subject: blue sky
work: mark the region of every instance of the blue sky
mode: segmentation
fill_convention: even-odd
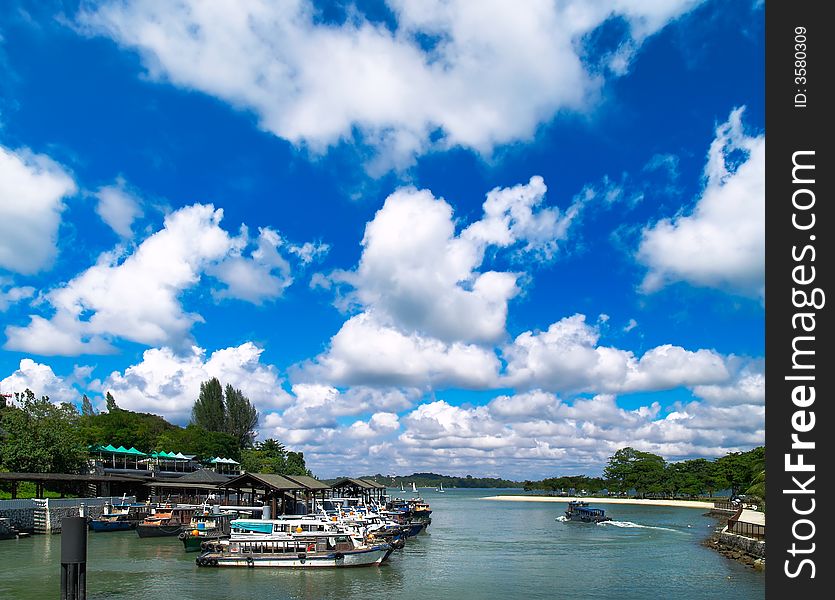
[[[0,9],[0,382],[4,394],[28,387],[57,401],[113,393],[120,405],[186,423],[199,382],[213,375],[244,390],[261,412],[260,433],[303,451],[315,473],[433,471],[530,477],[566,472],[598,472],[614,450],[629,444],[674,460],[746,449],[764,442],[764,16],[758,3],[696,2],[562,3],[376,2],[341,3],[212,3],[184,2],[10,2]]]

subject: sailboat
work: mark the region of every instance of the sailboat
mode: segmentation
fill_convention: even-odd
[[[411,490],[413,494],[417,494],[418,492],[418,491],[416,487],[415,482],[411,482],[412,490]]]
[[[439,488],[436,489],[436,492],[441,493],[445,493],[445,489],[444,491],[442,481],[439,485]]]
[[[403,483],[401,480],[400,485],[400,490],[401,492],[405,492],[404,485],[403,487]]]

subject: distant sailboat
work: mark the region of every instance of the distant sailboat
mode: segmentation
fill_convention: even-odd
[[[403,487],[403,483],[401,480],[400,485],[400,490],[401,492],[405,492],[404,485]]]
[[[417,494],[418,492],[418,491],[416,487],[415,482],[411,482],[412,490],[411,490],[413,494]]]
[[[439,488],[436,489],[436,492],[441,493],[445,493],[445,489],[444,491],[442,481],[439,485]]]

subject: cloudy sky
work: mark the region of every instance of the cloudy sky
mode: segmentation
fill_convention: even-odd
[[[201,381],[213,376],[242,389],[260,409],[260,432],[304,453],[315,474],[431,471],[535,478],[562,473],[599,473],[607,457],[626,444],[676,460],[748,449],[764,442],[764,16],[761,2],[531,0],[527,2],[374,0],[353,2],[156,0],[12,2],[0,7],[0,392],[31,390],[57,401],[78,401],[85,392],[100,406],[108,390],[125,409],[153,412],[185,425]]]

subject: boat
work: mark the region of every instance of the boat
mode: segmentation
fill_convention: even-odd
[[[443,485],[441,482],[436,490],[437,493],[445,493],[445,490],[443,489]]]
[[[122,531],[135,529],[139,523],[149,516],[152,508],[149,504],[135,503],[124,503],[113,505],[105,504],[103,514],[98,518],[89,520],[89,528],[97,532]]]
[[[612,521],[611,517],[607,517],[603,509],[589,507],[588,503],[583,501],[570,501],[565,512],[566,521],[592,523],[597,523],[607,521]]]
[[[194,506],[169,506],[156,508],[153,514],[145,519],[137,525],[136,530],[140,538],[177,536],[187,528],[196,510]]]
[[[416,487],[416,486],[415,482],[411,482],[411,486],[412,488],[411,490],[413,494],[417,494],[419,493]]]
[[[394,547],[388,543],[363,544],[358,542],[349,535],[329,532],[321,532],[298,536],[254,538],[245,540],[223,540],[210,546],[195,560],[198,566],[209,567],[334,568],[369,566],[378,565],[388,558]]]
[[[201,513],[195,513],[186,529],[177,536],[183,543],[186,552],[192,552],[205,549],[207,542],[216,541],[228,538],[231,532],[231,515],[223,513],[215,513],[207,510]]]
[[[405,492],[404,485],[403,487],[403,483],[401,480],[400,485],[400,490],[401,492]]]

